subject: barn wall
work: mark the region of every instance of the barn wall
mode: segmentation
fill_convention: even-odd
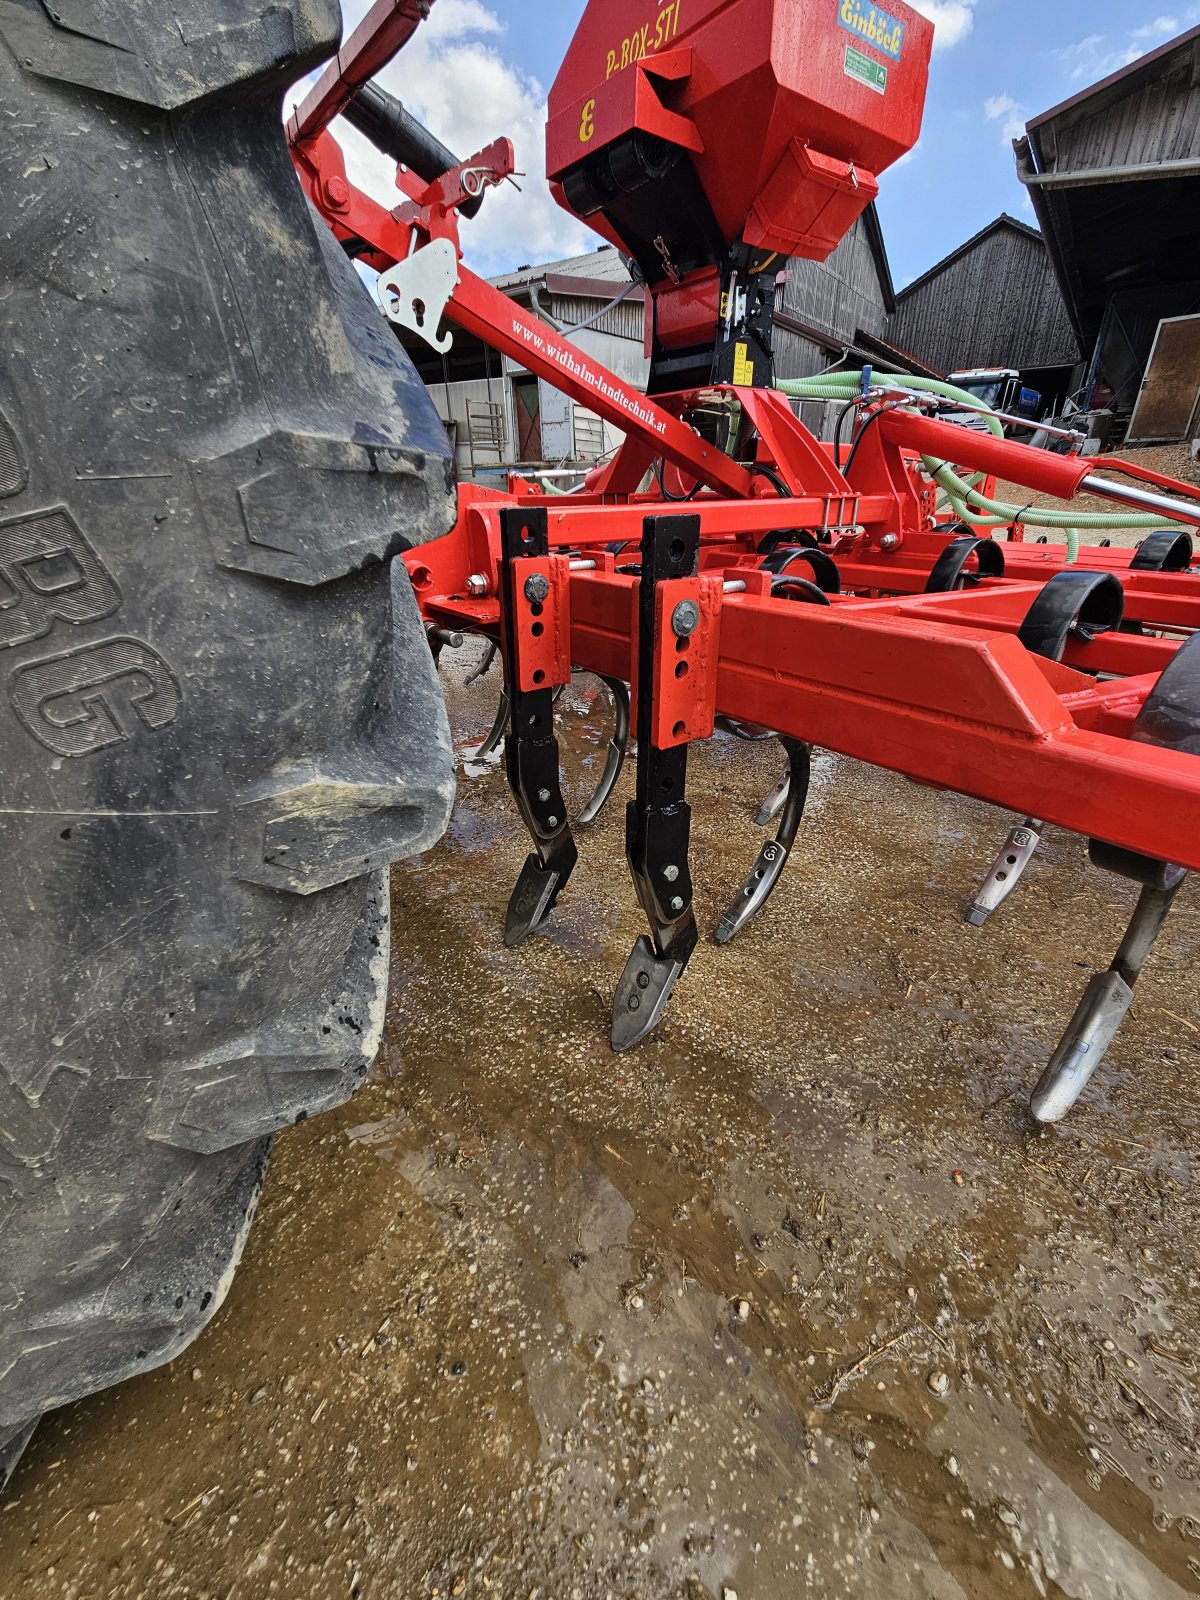
[[[858,329],[878,335],[884,334],[888,317],[879,272],[870,245],[866,222],[861,217],[825,263],[796,260],[790,263],[780,309],[786,314],[831,334],[831,342],[852,342]],[[809,373],[788,370],[780,365],[780,375],[790,377],[805,376]],[[815,371],[826,364],[823,359]]]
[[[1017,368],[1073,365],[1079,358],[1078,344],[1043,242],[1007,225],[987,234],[976,246],[900,295],[887,337],[940,371],[999,365]]]
[[[1056,170],[1064,172],[1097,167],[1145,164],[1200,157],[1200,78],[1194,75],[1192,55],[1186,54],[1173,65],[1170,71],[1115,100],[1100,95],[1095,109],[1085,106],[1076,121],[1065,115],[1053,128],[1057,147]]]

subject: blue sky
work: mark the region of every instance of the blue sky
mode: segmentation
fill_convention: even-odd
[[[1040,0],[913,0],[938,26],[923,133],[915,154],[883,176],[880,207],[894,278],[900,288],[1004,211],[1033,221],[1024,189],[1016,179],[1010,140],[1026,121],[1200,21],[1200,2],[1188,0],[1089,0],[1080,7]],[[436,0],[430,19],[380,79],[463,157],[505,132],[515,140],[519,166],[528,172],[522,195],[507,189],[491,196],[478,221],[464,225],[463,238],[469,263],[486,274],[591,248],[600,241],[554,206],[544,183],[544,98],[583,10],[582,0]],[[342,136],[355,179],[380,194],[391,193],[391,173],[349,129]],[[348,26],[358,21],[368,0],[343,0]]]

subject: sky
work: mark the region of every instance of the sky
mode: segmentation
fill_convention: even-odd
[[[882,176],[879,207],[896,287],[902,288],[1004,211],[1033,223],[1032,206],[1016,176],[1011,142],[1027,121],[1200,22],[1199,0],[1090,0],[1082,7],[1037,0],[910,0],[936,23],[935,45],[923,131],[916,151]],[[582,0],[436,0],[430,17],[379,80],[462,158],[504,134],[515,142],[522,192],[508,186],[490,194],[477,220],[463,223],[462,234],[467,264],[487,275],[592,249],[601,241],[555,205],[544,180],[545,97],[584,8]],[[338,124],[352,179],[383,200],[395,195],[393,170],[353,130]],[[368,10],[368,0],[342,0],[348,29]]]

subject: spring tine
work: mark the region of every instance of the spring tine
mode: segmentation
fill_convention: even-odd
[[[1134,988],[1187,874],[1183,869],[1092,838],[1088,851],[1095,865],[1142,884],[1142,892],[1123,941],[1108,971],[1092,978],[1055,1053],[1037,1085],[1031,1100],[1032,1113],[1039,1122],[1056,1122],[1067,1114],[1087,1085],[1132,1005]],[[1180,646],[1146,700],[1134,726],[1133,740],[1153,746],[1200,754],[1200,634],[1194,633]]]
[[[604,677],[603,681],[612,696],[614,708],[614,728],[603,773],[593,794],[577,818],[577,827],[587,827],[596,821],[609,801],[621,774],[628,754],[630,739],[630,697],[627,685],[621,680]]]
[[[781,812],[787,800],[791,782],[791,771],[790,765],[771,792],[764,800],[755,817],[755,825],[759,827],[768,827]]]
[[[1012,829],[992,868],[980,889],[974,903],[965,913],[965,919],[972,927],[981,928],[1015,889],[1036,852],[1046,824],[1033,818]]]
[[[789,758],[789,771],[777,839],[764,845],[748,878],[718,923],[714,936],[718,944],[727,944],[763,909],[778,883],[791,853],[806,804],[811,776],[811,748],[803,743],[780,737]]]
[[[1061,1120],[1075,1104],[1098,1067],[1134,1001],[1134,987],[1164,925],[1175,898],[1187,875],[1181,868],[1164,867],[1158,881],[1145,884],[1125,937],[1108,971],[1091,979],[1058,1047],[1032,1095],[1030,1108],[1038,1122],[1051,1123]]]
[[[509,697],[506,689],[502,688],[500,695],[496,716],[491,730],[483,742],[473,753],[473,759],[488,758],[495,753],[503,740],[508,723],[511,709]]]
[[[494,663],[499,653],[499,643],[495,640],[491,640],[483,660],[477,669],[465,678],[465,686],[469,687],[487,675]]]

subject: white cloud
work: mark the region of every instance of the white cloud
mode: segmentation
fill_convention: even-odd
[[[984,107],[985,115],[988,121],[1000,123],[1000,133],[1001,143],[1007,146],[1014,140],[1024,136],[1027,117],[1023,108],[1008,93],[987,98]]]
[[[546,90],[506,57],[503,22],[479,0],[438,0],[428,19],[376,81],[396,97],[445,144],[463,160],[504,135],[513,140],[522,193],[507,184],[488,192],[479,215],[460,224],[466,262],[486,274],[594,248],[601,241],[555,204],[545,179]],[[342,120],[333,129],[345,152],[350,180],[389,208],[402,200],[395,187],[395,167]],[[369,0],[345,0],[343,7],[347,37],[369,9]]]
[[[1181,30],[1180,20],[1173,16],[1159,16],[1148,24],[1132,32],[1131,37],[1135,40],[1152,41],[1169,38]]]
[[[1184,26],[1200,17],[1200,8],[1193,8],[1183,17],[1166,14],[1160,15],[1140,27],[1130,30],[1124,35],[1091,34],[1055,54],[1065,66],[1072,81],[1097,82],[1131,64],[1152,51],[1181,31]]]
[[[972,30],[976,0],[910,0],[915,9],[935,23],[934,50],[951,48],[966,38]]]

